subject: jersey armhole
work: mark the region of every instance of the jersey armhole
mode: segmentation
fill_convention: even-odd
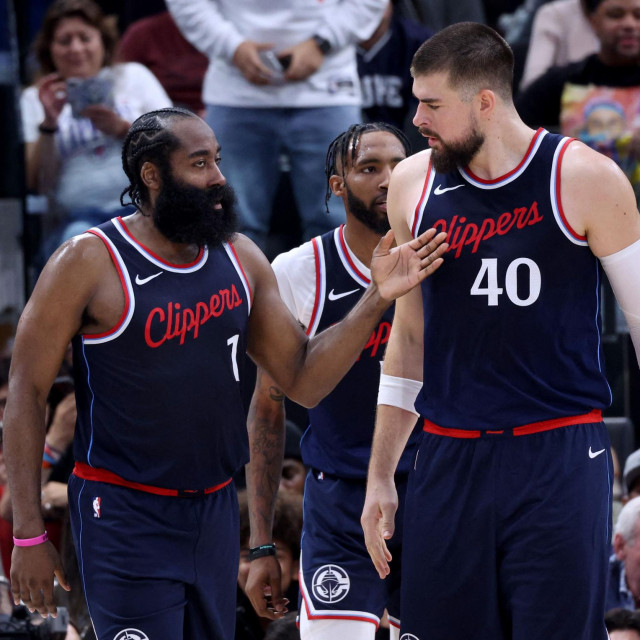
[[[96,334],[80,334],[85,344],[95,344],[105,342],[113,339],[122,333],[128,324],[133,314],[134,306],[134,299],[133,292],[129,276],[121,257],[115,246],[109,238],[100,230],[96,228],[92,228],[85,232],[96,236],[102,241],[106,248],[114,265],[120,281],[125,300],[123,311],[117,323],[110,330]]]
[[[430,185],[432,181],[432,176],[433,172],[431,156],[430,156],[427,170],[421,195],[415,208],[413,216],[413,220],[410,228],[412,237],[417,237],[421,222],[425,204],[430,190]]]
[[[565,153],[568,147],[576,139],[565,137],[557,147],[555,152],[552,166],[551,187],[551,200],[553,212],[557,222],[560,228],[568,239],[575,244],[583,246],[587,246],[587,240],[586,236],[581,235],[575,231],[568,221],[564,211],[561,196],[561,176],[562,162]]]

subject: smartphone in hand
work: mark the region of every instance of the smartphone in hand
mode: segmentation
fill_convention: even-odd
[[[79,118],[86,107],[95,104],[100,104],[109,107],[114,107],[113,90],[113,79],[110,73],[105,73],[104,70],[97,75],[89,78],[68,78],[66,84],[67,102],[71,105],[73,117]]]
[[[272,71],[272,75],[270,80],[270,84],[282,84],[285,82],[284,77],[284,68],[277,56],[272,50],[264,50],[259,52],[260,59],[264,65]]]

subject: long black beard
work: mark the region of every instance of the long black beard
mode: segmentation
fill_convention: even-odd
[[[482,134],[475,130],[473,130],[467,139],[462,142],[450,143],[446,143],[439,138],[442,148],[438,150],[432,147],[431,156],[435,170],[439,173],[449,173],[454,171],[459,167],[467,167],[483,145],[485,138]],[[419,130],[422,135],[428,135],[433,133],[421,127]]]
[[[381,216],[372,206],[368,207],[364,201],[354,195],[347,185],[345,185],[347,193],[347,205],[350,213],[372,231],[379,235],[384,235],[391,228],[387,216]]]
[[[231,239],[237,229],[237,217],[235,209],[235,195],[230,185],[216,186],[204,189],[187,184],[174,178],[170,171],[165,171],[162,177],[162,187],[155,204],[153,219],[157,228],[166,238],[175,243],[205,245],[212,249],[220,246]],[[213,208],[218,202],[222,205],[221,209]]]

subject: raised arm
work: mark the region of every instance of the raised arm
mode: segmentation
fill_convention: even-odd
[[[45,412],[48,393],[59,369],[70,340],[82,328],[87,307],[95,293],[100,271],[108,268],[100,251],[107,252],[95,245],[99,240],[73,240],[63,246],[48,262],[22,315],[17,330],[10,374],[8,400],[4,417],[3,441],[8,480],[13,502],[13,529],[15,538],[26,539],[39,537],[45,531],[41,511],[41,468],[45,434]],[[33,546],[14,548],[12,556],[11,585],[15,603],[22,599],[31,611],[36,610],[44,615],[57,613],[52,589],[54,572],[63,588],[68,586],[58,555],[50,542]]]
[[[447,236],[444,232],[434,238],[435,230],[430,230],[415,240],[392,249],[393,234],[388,234],[374,251],[371,268],[373,281],[357,305],[342,321],[309,340],[281,301],[274,274],[265,258],[247,238],[240,238],[237,246],[253,282],[255,295],[251,315],[248,354],[271,375],[288,397],[306,407],[314,406],[331,391],[357,358],[382,314],[396,297],[404,294],[436,270],[442,262],[441,255],[446,248],[442,243]]]

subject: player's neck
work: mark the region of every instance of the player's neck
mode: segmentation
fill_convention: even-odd
[[[153,221],[150,211],[145,210],[144,215],[138,211],[132,215],[124,218],[124,222],[131,233],[138,242],[146,247],[166,261],[176,265],[184,264],[188,264],[196,258],[201,248],[194,244],[180,244],[171,241],[167,238],[158,230]]]
[[[470,163],[468,167],[475,176],[485,180],[493,180],[505,175],[517,167],[525,156],[533,138],[535,131],[523,123],[514,111],[512,115],[508,110],[504,117],[497,118],[494,126],[489,126],[485,134],[485,140],[480,150]]]
[[[344,238],[349,248],[362,264],[369,268],[371,264],[371,259],[373,252],[380,240],[380,236],[354,217],[349,215],[347,218],[347,223],[344,228]]]

